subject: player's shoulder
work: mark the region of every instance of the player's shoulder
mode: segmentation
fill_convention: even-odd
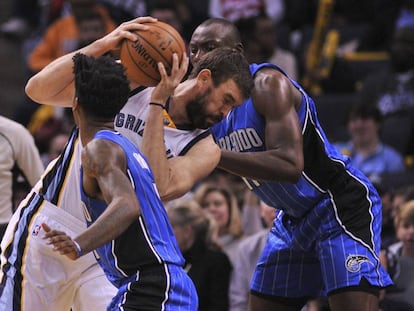
[[[275,85],[273,84],[278,84],[283,82],[287,82],[290,80],[283,73],[274,67],[264,67],[260,68],[255,74],[254,77],[254,86],[263,88],[264,87],[271,87]]]
[[[113,163],[125,158],[125,153],[119,144],[109,140],[100,138],[94,138],[86,144],[82,150],[82,164],[86,165],[90,167],[98,168],[98,166],[101,168],[107,164]]]

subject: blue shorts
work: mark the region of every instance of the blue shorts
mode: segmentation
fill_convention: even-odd
[[[335,202],[330,194],[301,219],[293,219],[281,211],[277,215],[266,245],[260,257],[252,280],[251,287],[252,292],[261,295],[294,298],[324,296],[334,290],[358,285],[364,277],[372,286],[385,287],[392,284],[390,277],[381,266],[378,256],[380,249],[381,215],[381,204],[380,199],[376,194],[372,197],[366,196],[369,203],[369,211],[365,220],[355,219],[342,219],[336,209]],[[363,238],[357,234],[362,231],[366,233]]]
[[[123,310],[140,310],[157,311],[161,310],[170,311],[180,310],[185,311],[198,311],[198,296],[194,284],[182,267],[164,264],[150,269],[143,269],[135,276],[129,278],[129,281],[119,288],[118,292],[107,309],[108,311]]]

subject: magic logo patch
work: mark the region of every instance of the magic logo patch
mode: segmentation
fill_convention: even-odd
[[[349,255],[346,260],[345,264],[346,268],[349,272],[356,272],[360,271],[362,263],[366,262],[370,263],[370,261],[368,257],[363,255]]]

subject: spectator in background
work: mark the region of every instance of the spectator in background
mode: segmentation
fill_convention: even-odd
[[[372,179],[384,173],[400,172],[405,169],[403,157],[394,149],[381,141],[380,134],[382,119],[381,113],[375,106],[369,105],[355,105],[350,111],[347,121],[347,126],[351,139],[347,142],[335,144],[342,154],[349,156],[355,167],[362,171],[364,174]]]
[[[210,0],[209,13],[210,17],[215,17],[224,18],[230,21],[234,22],[242,18],[248,18],[264,14],[268,15],[274,23],[279,23],[283,19],[284,15],[284,0]]]
[[[401,152],[403,156],[414,155],[414,26],[405,26],[397,29],[394,35],[390,51],[390,66],[378,72],[371,73],[363,82],[362,86],[358,94],[359,100],[361,104],[371,104],[377,106],[381,113],[384,119],[382,137],[384,141]]]
[[[64,149],[65,146],[70,136],[68,133],[59,131],[55,132],[50,140],[49,144],[48,149],[47,151],[41,154],[42,161],[45,167],[53,160],[59,156]]]
[[[59,57],[89,44],[113,30],[116,26],[114,22],[110,17],[106,9],[95,0],[70,0],[72,11],[70,15],[60,18],[48,28],[38,44],[30,54],[28,60],[28,64],[31,74],[36,73],[42,69],[52,61]],[[27,119],[27,122],[21,122],[23,125],[27,123],[27,127],[35,138],[41,153],[46,152],[51,139],[55,132],[61,130],[63,118],[63,109],[50,106],[40,106],[28,99],[23,103],[24,108],[20,107],[19,115],[25,114],[26,115],[16,118],[19,122]]]
[[[100,3],[105,6],[114,20],[117,25],[130,20],[134,18],[147,15],[147,6],[149,1],[143,0],[99,0]]]
[[[199,299],[199,311],[228,311],[229,303],[229,299],[228,295],[230,276],[232,268],[229,260],[227,256],[222,250],[217,241],[217,225],[212,217],[202,209],[196,201],[186,201],[176,206],[170,207],[167,210],[179,247],[182,252],[185,259],[185,269],[195,285]]]
[[[220,244],[228,256],[232,264],[237,260],[236,253],[238,246],[243,237],[243,230],[241,224],[241,216],[236,197],[232,191],[228,188],[207,183],[203,183],[196,191],[194,197],[201,207],[207,211],[215,220],[218,226],[218,235]]]
[[[391,245],[381,253],[381,260],[382,264],[387,270],[394,282],[394,286],[386,290],[385,301],[386,305],[399,305],[403,303],[407,304],[403,310],[414,310],[414,242],[414,200],[403,203],[398,209],[394,220],[397,237],[399,241]],[[398,310],[393,308],[392,308],[384,310]]]
[[[0,116],[0,205],[0,241],[2,237],[15,208],[15,204],[19,200],[15,200],[16,190],[19,177],[23,178],[29,190],[38,180],[43,172],[44,168],[38,151],[34,143],[34,140],[30,133],[20,124],[7,118]]]
[[[250,289],[250,284],[253,273],[260,255],[266,243],[269,231],[272,226],[276,212],[274,208],[269,206],[262,201],[260,201],[260,213],[264,226],[264,228],[255,234],[244,239],[238,246],[235,262],[231,277],[229,297],[230,295],[230,311],[248,311],[248,300]]]
[[[174,27],[182,36],[184,36],[183,29],[183,25],[180,17],[178,13],[177,5],[169,0],[159,0],[154,2],[148,12],[150,16],[151,16]]]
[[[41,12],[39,2],[42,1],[34,0],[14,0],[12,3],[12,15],[10,18],[0,25],[0,33],[12,37],[21,38],[29,34],[30,29],[36,28],[39,23]]]
[[[41,70],[48,64],[55,59],[90,43],[112,31],[116,26],[114,22],[110,17],[106,9],[102,6],[98,4],[96,0],[70,0],[72,11],[70,15],[63,17],[47,28],[45,33],[38,44],[29,56],[28,63],[30,70],[35,73]]]
[[[279,65],[291,78],[296,80],[298,78],[297,67],[297,63],[295,55],[289,51],[285,50],[278,46],[277,37],[277,27],[267,15],[260,15],[241,19],[236,22],[236,25],[239,30],[244,48],[245,55],[250,63],[259,63],[268,62]]]

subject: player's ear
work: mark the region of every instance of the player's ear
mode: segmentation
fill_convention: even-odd
[[[203,69],[198,73],[197,77],[197,81],[203,84],[208,83],[211,79],[211,71],[208,69]]]
[[[78,98],[76,95],[73,100],[72,107],[72,111],[74,111],[78,109],[79,107]]]

